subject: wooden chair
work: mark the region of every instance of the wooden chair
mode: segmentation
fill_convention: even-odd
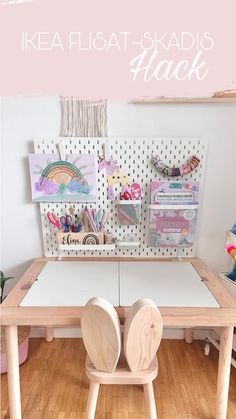
[[[161,314],[153,301],[148,299],[141,299],[134,304],[129,311],[125,321],[123,333],[123,350],[121,350],[121,329],[119,319],[115,309],[109,302],[101,298],[94,298],[89,300],[83,311],[81,319],[81,329],[84,342],[87,351],[86,368],[86,373],[90,381],[90,387],[86,410],[85,419],[94,419],[100,384],[116,384],[143,385],[147,409],[149,419],[157,419],[156,407],[153,389],[153,380],[157,377],[158,371],[158,366],[156,353],[161,341],[163,329]]]

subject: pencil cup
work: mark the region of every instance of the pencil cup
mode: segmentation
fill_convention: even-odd
[[[141,213],[141,200],[120,200],[117,207],[118,213],[118,218],[119,224],[124,225],[137,225],[140,223]]]

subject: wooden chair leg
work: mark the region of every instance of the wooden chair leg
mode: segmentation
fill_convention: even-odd
[[[94,419],[95,417],[96,408],[99,390],[99,384],[91,381],[90,384],[89,392],[86,409],[85,419]]]
[[[157,419],[157,415],[156,408],[155,400],[153,388],[153,384],[152,382],[143,385],[145,397],[146,406],[148,411],[148,418],[151,419]]]

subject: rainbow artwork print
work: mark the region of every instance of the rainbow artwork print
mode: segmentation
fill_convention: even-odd
[[[33,154],[29,154],[29,161],[31,184],[32,200],[38,202],[96,202],[97,196],[97,165],[96,156],[92,154],[68,154],[65,160],[60,160],[59,155],[55,154]]]

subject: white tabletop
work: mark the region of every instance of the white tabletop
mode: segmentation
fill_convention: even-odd
[[[19,306],[83,306],[91,297],[98,296],[108,299],[113,305],[118,306],[119,302],[118,264],[115,262],[80,262],[72,261],[60,262],[57,261],[53,262],[48,262],[39,275],[37,280],[30,289]]]
[[[194,268],[190,263],[186,262],[143,262],[120,262],[120,306],[130,306],[139,299],[147,297],[153,299],[158,307],[219,307],[219,305]]]
[[[107,299],[115,306],[131,306],[136,300],[146,297],[153,299],[158,306],[177,307],[220,307],[217,302],[193,267],[190,262],[108,262],[57,261],[48,262],[39,275],[37,280],[30,289],[19,306],[83,306],[92,297],[102,297]]]

